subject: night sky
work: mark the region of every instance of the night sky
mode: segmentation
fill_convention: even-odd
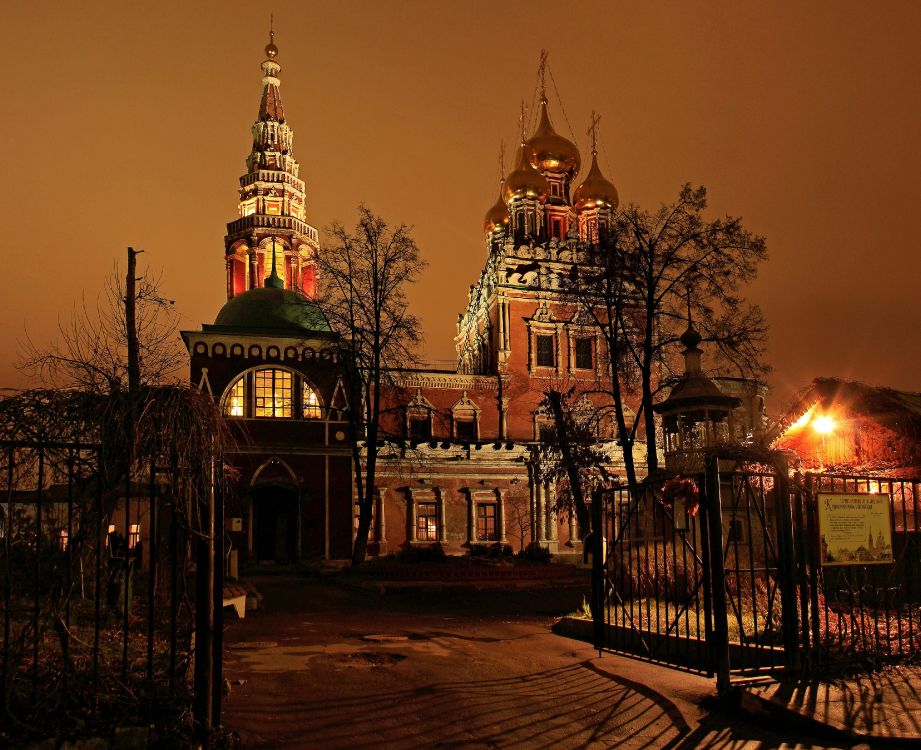
[[[654,208],[689,181],[709,187],[712,213],[742,215],[746,227],[767,237],[770,255],[748,297],[762,306],[770,325],[771,411],[816,375],[832,375],[920,391],[921,164],[921,3],[775,3],[345,2],[330,3],[274,2],[284,105],[307,190],[309,222],[321,229],[336,218],[352,224],[360,201],[392,221],[409,223],[430,265],[410,298],[425,327],[427,358],[452,359],[456,317],[486,258],[481,219],[496,198],[498,142],[505,139],[508,165],[512,164],[520,100],[532,101],[539,51],[547,47],[554,84],[549,84],[551,112],[557,131],[576,140],[587,163],[589,112],[600,111],[601,168],[619,189],[621,200]],[[5,250],[0,295],[0,386],[20,387],[30,384],[13,366],[27,330],[35,343],[48,342],[82,298],[93,301],[127,245],[144,248],[143,263],[162,274],[162,292],[176,301],[185,328],[211,322],[225,299],[223,231],[236,214],[237,188],[258,107],[270,5],[262,3],[7,3],[3,13],[2,120]]]

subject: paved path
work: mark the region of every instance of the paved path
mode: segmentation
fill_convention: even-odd
[[[710,712],[702,706],[713,691],[713,681],[698,676],[609,655],[600,658],[588,645],[554,635],[548,630],[554,616],[582,597],[574,591],[452,592],[379,596],[345,590],[316,580],[265,578],[256,582],[265,597],[265,608],[238,622],[229,618],[225,635],[225,676],[233,686],[225,703],[224,724],[239,733],[245,748],[528,748],[809,748],[830,747],[748,724],[741,717]]]

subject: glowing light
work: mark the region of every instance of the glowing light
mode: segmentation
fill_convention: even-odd
[[[813,428],[818,432],[824,434],[832,432],[834,428],[834,422],[831,417],[825,416],[819,416],[813,422]]]
[[[805,426],[810,422],[812,415],[812,409],[810,409],[805,412],[794,422],[790,425],[789,429],[793,430],[801,428]]]

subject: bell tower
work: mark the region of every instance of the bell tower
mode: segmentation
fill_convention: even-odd
[[[299,291],[312,299],[316,293],[316,256],[319,246],[317,229],[305,222],[305,184],[299,177],[299,165],[293,155],[293,133],[286,121],[280,93],[278,51],[272,29],[262,65],[262,93],[257,121],[252,126],[252,149],[246,160],[247,171],[240,179],[239,218],[227,224],[225,240],[225,256],[227,271],[227,295],[229,299],[247,290],[265,286],[273,267],[284,288]]]

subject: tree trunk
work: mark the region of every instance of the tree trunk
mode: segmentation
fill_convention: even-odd
[[[591,524],[588,515],[584,499],[580,474],[572,454],[566,422],[562,406],[562,394],[555,390],[547,390],[545,395],[550,406],[554,419],[561,459],[568,478],[579,525],[582,535],[583,546]]]

